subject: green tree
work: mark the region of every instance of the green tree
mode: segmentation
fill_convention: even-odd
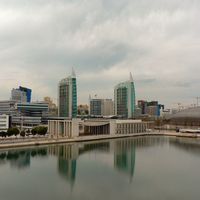
[[[32,135],[36,135],[37,133],[37,127],[34,127],[31,131]]]
[[[41,127],[43,126],[39,127],[38,128],[38,134],[41,135],[45,135],[47,132],[47,127]]]
[[[38,127],[34,127],[31,132],[33,135],[39,134],[40,135],[45,135],[47,132],[47,127],[39,126]]]
[[[14,127],[15,128],[9,128],[7,131],[7,136],[10,136],[15,135],[16,136],[20,133],[18,128]]]
[[[22,137],[25,137],[25,131],[22,130],[20,133],[21,138]]]

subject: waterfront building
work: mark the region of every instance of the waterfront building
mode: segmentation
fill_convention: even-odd
[[[74,118],[75,119],[66,119],[62,118],[64,119],[56,119],[48,120],[48,131],[51,138],[71,138],[79,136],[79,122],[82,120],[78,119]]]
[[[178,126],[179,129],[189,129],[187,128],[194,129],[199,129],[200,125],[200,106],[196,107],[188,108],[175,112],[176,113],[171,112],[171,114],[166,115],[165,118],[166,119],[165,123],[164,128],[169,129],[175,130]]]
[[[89,135],[95,136],[100,135],[116,135],[140,133],[146,132],[148,127],[149,127],[149,123],[141,121],[142,120],[125,120],[103,119],[89,119],[85,120],[77,119],[54,119],[48,121],[48,130],[50,137],[55,138],[72,138],[80,136]]]
[[[160,110],[163,109],[164,109],[164,105],[159,104],[158,101],[150,101],[152,102],[148,102],[147,105],[147,114],[151,116],[159,117],[160,115]]]
[[[74,71],[72,71],[72,75],[64,79],[63,79],[59,82],[58,91],[58,108],[59,116],[62,117],[75,118],[77,115],[77,89],[76,80],[76,76]]]
[[[12,119],[12,126],[19,127],[17,128],[24,129],[31,129],[36,126],[38,126],[42,124],[43,124],[43,119],[42,117],[38,117],[22,116],[13,116]]]
[[[155,117],[159,117],[161,113],[161,110],[164,110],[164,105],[159,104],[158,101],[150,101],[150,102],[143,100],[139,100],[138,102],[138,106],[141,110],[142,111],[142,115],[147,115]]]
[[[112,99],[103,99],[102,104],[102,116],[110,116],[114,115],[114,103]]]
[[[90,115],[99,116],[103,115],[102,114],[102,99],[91,99],[90,102]]]
[[[4,101],[0,101],[0,115],[4,114],[9,115],[11,116],[16,115],[16,106],[15,108],[16,102],[11,100],[10,100],[6,100]]]
[[[1,116],[2,114],[10,116],[11,124],[11,125],[21,127],[27,127],[36,126],[45,123],[47,124],[48,112],[48,104],[47,104],[43,102],[39,102],[25,103],[13,101],[0,101],[0,112]]]
[[[22,102],[22,103],[26,102],[30,103],[31,101],[31,96],[32,90],[28,88],[20,86],[20,87],[15,89],[13,88],[11,92],[11,100],[18,102]]]
[[[124,118],[132,118],[134,117],[135,107],[135,88],[133,78],[131,72],[129,81],[123,82],[115,86],[114,93],[114,103],[115,115],[120,116]]]
[[[95,116],[109,116],[114,115],[114,103],[112,99],[100,99],[94,98],[96,99],[90,99],[90,115]]]
[[[34,102],[30,103],[16,103],[16,105],[15,106],[17,111],[20,116],[37,117],[48,117],[48,113],[49,109],[48,104],[44,102]]]
[[[7,131],[8,129],[9,127],[10,129],[10,119],[9,115],[7,115],[3,114],[5,115],[0,115],[0,132]]]

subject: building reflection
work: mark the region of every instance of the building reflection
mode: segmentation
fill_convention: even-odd
[[[140,137],[142,138],[136,138],[132,139],[128,138],[126,139],[120,139],[112,140],[104,142],[100,141],[101,142],[91,142],[75,144],[61,145],[53,145],[48,147],[48,152],[49,154],[57,157],[57,161],[58,171],[61,176],[69,182],[72,189],[75,183],[77,166],[77,161],[79,157],[90,152],[95,152],[93,151],[109,154],[110,160],[107,160],[110,165],[110,161],[113,160],[113,169],[120,173],[129,178],[130,182],[131,182],[134,175],[135,166],[136,158],[136,148],[145,147],[149,147],[157,145],[162,145],[169,140],[163,137]]]
[[[130,181],[132,181],[132,178],[134,174],[135,162],[135,148],[134,141],[132,140],[120,140],[114,142],[114,168],[126,174],[130,177]]]
[[[57,160],[59,174],[69,182],[72,188],[75,182],[77,165],[77,159],[82,155],[92,151],[96,151],[108,154],[109,152],[110,157],[114,162],[113,161],[114,165],[113,168],[117,170],[118,172],[126,174],[131,178],[132,178],[134,173],[135,159],[135,149],[134,142],[131,140],[113,140],[115,141],[105,142],[89,143],[81,144],[65,145],[61,145],[49,146],[48,151],[49,155],[53,155],[58,157],[58,162]]]
[[[0,165],[7,164],[14,168],[21,169],[30,167],[31,163],[31,158],[38,157],[45,157],[49,155],[56,157],[57,161],[57,167],[59,175],[63,178],[70,183],[72,189],[76,179],[77,161],[81,156],[86,155],[91,152],[97,152],[94,157],[104,155],[104,159],[106,157],[103,162],[107,162],[107,166],[111,166],[116,172],[121,174],[125,177],[128,177],[131,182],[133,180],[134,174],[136,158],[136,149],[139,148],[149,147],[157,145],[163,145],[169,139],[162,137],[142,137],[131,139],[130,138],[124,139],[119,139],[107,141],[92,142],[78,143],[77,144],[51,145],[47,147],[30,148],[28,149],[14,150],[0,151]]]
[[[77,161],[79,153],[78,151],[79,149],[77,145],[76,144],[72,145],[50,146],[48,149],[48,153],[51,155],[57,156],[58,158],[58,171],[61,176],[61,177],[65,178],[70,184],[72,188],[73,186],[75,181],[76,175],[76,169]]]
[[[197,154],[195,155],[199,156],[200,150],[200,140],[198,139],[182,138],[170,138],[169,143],[171,145],[177,148],[187,152],[187,153],[191,153],[193,155]]]
[[[38,148],[34,149],[29,149],[17,150],[13,150],[1,151],[0,154],[0,165],[3,164],[10,164],[11,167],[19,169],[22,169],[30,167],[31,161],[31,157],[46,156],[47,156],[47,148]]]

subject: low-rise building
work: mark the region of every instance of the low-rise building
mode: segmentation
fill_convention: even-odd
[[[0,115],[0,132],[7,131],[10,126],[10,117],[7,115]]]
[[[77,119],[55,119],[53,120],[49,120],[48,123],[48,131],[50,135],[50,137],[55,138],[72,138],[80,136],[93,135],[109,135],[130,134],[146,132],[148,128],[148,123],[141,120],[127,120],[105,119],[89,119],[85,120]]]
[[[150,101],[150,102],[143,100],[139,100],[138,102],[138,106],[141,110],[141,114],[143,115],[147,115],[157,117],[159,117],[161,113],[161,110],[164,110],[164,105],[159,104],[158,101]]]
[[[32,127],[37,126],[41,124],[46,123],[47,125],[47,121],[49,114],[49,108],[47,103],[43,102],[33,102],[33,103],[10,101],[0,101],[0,114],[2,115],[6,115],[10,116],[11,120],[11,125],[24,128],[27,127]]]
[[[38,126],[42,124],[42,119],[41,117],[37,117],[21,116],[13,116],[12,119],[12,125],[17,127],[21,129],[31,129],[36,126]]]
[[[100,99],[94,98],[96,99],[90,99],[90,115],[95,116],[109,116],[114,115],[114,103],[112,99]]]

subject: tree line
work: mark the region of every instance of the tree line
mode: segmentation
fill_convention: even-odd
[[[16,127],[9,128],[7,131],[4,131],[0,132],[0,137],[5,137],[16,136],[21,135],[19,136],[25,137],[27,135],[31,135],[29,134],[36,135],[43,135],[43,136],[47,134],[47,129],[48,131],[47,127],[39,126],[38,127],[34,127],[31,131],[29,130],[27,131],[23,130],[21,131]]]

